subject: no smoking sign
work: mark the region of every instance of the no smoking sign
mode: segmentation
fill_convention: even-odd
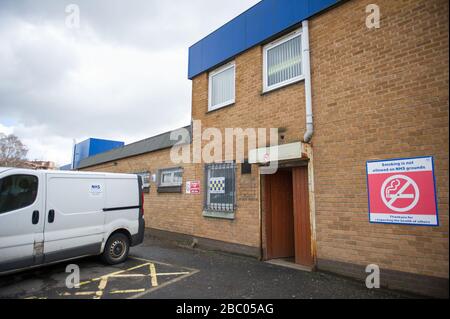
[[[367,175],[369,202],[369,208],[370,222],[375,223],[405,224],[416,225],[438,226],[438,217],[435,182],[434,171],[434,162],[432,157],[421,157],[419,158],[413,158],[389,160],[377,161],[371,161],[367,163]]]
[[[420,191],[418,186],[416,182],[411,178],[405,175],[395,175],[386,179],[381,189],[381,197],[385,205],[390,209],[396,212],[400,212],[402,213],[410,211],[418,204],[420,197]]]

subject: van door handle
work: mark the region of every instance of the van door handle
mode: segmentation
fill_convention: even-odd
[[[32,224],[35,225],[39,223],[39,210],[38,212],[37,210],[33,212],[32,217]]]
[[[53,223],[55,218],[55,212],[53,209],[49,211],[48,218],[48,223]]]

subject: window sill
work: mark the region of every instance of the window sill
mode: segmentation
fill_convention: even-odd
[[[273,92],[299,83],[305,80],[305,77],[300,77],[302,78],[297,79],[294,81],[278,86],[273,88],[265,89],[261,92],[261,96],[263,96]]]
[[[231,107],[235,105],[235,101],[234,101],[230,103],[220,107],[210,110],[208,106],[208,111],[205,113],[208,114],[213,113],[221,110],[224,109]]]
[[[219,219],[232,220],[236,219],[235,218],[235,212],[230,212],[214,211],[210,211],[206,210],[204,211],[203,212],[203,217]]]
[[[181,185],[179,186],[160,186],[157,188],[157,192],[160,193],[182,193],[182,187]]]

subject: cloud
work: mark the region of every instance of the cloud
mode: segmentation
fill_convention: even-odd
[[[6,126],[0,123],[0,133],[2,133],[6,135],[9,135],[13,133],[13,128]]]
[[[187,77],[188,47],[206,35],[258,1],[248,0],[208,1],[204,0],[180,1],[135,0],[131,2],[116,0],[101,0],[59,1],[49,0],[33,1],[1,0],[0,5],[0,119],[0,131],[13,132],[21,138],[30,149],[30,158],[50,160],[63,164],[70,162],[72,139],[82,140],[91,137],[114,139],[131,142],[186,125],[190,122],[191,84]],[[80,29],[68,29],[65,25],[65,6],[71,2],[79,5],[81,16]]]

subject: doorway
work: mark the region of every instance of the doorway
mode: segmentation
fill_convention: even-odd
[[[308,170],[307,166],[299,166],[301,167],[280,168],[276,174],[270,175],[265,175],[264,194],[264,200],[266,235],[266,259],[271,260],[276,259],[280,259],[294,263],[303,266],[310,267],[314,267],[314,260],[311,247],[311,229],[309,203],[308,174]]]

